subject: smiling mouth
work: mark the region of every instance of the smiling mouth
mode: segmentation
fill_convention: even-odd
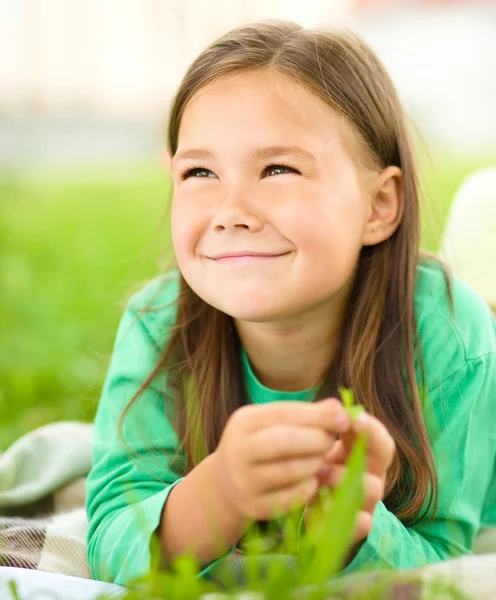
[[[259,262],[265,262],[272,261],[278,258],[280,258],[289,254],[289,252],[286,252],[278,254],[250,253],[245,253],[241,252],[241,253],[224,254],[213,257],[206,257],[213,261],[220,264],[237,264]]]

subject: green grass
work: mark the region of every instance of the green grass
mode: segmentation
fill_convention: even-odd
[[[74,419],[92,421],[118,321],[126,298],[139,283],[159,273],[158,259],[161,251],[169,242],[169,230],[164,214],[168,197],[168,182],[158,167],[151,166],[108,175],[106,179],[87,174],[63,179],[42,177],[24,179],[22,175],[0,177],[0,382],[0,451],[31,429],[56,420]],[[424,211],[423,248],[436,251],[448,208],[454,192],[466,174],[476,167],[491,162],[486,160],[456,161],[447,160],[437,161],[435,171],[424,167],[430,193],[429,211]]]
[[[40,180],[2,179],[0,185],[0,367],[0,448],[4,448],[21,435],[38,426],[55,420],[70,419],[92,420],[119,318],[126,298],[139,282],[158,274],[157,257],[169,239],[167,223],[162,223],[168,196],[167,182],[159,170],[148,169],[129,176],[107,181],[84,178],[73,180]]]

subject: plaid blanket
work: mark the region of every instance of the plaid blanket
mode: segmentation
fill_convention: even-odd
[[[86,578],[92,578],[86,557],[86,543],[87,521],[84,505],[85,501],[85,478],[91,466],[91,425],[82,423],[60,422],[37,429],[23,437],[0,456],[0,565],[31,569]]]

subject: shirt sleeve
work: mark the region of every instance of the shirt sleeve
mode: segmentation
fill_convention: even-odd
[[[159,359],[160,349],[141,315],[127,307],[118,330],[112,359],[107,374],[95,420],[92,444],[92,468],[87,480],[87,493],[86,508],[89,520],[88,543],[88,559],[93,578],[123,584],[148,573],[151,563],[150,543],[160,521],[164,505],[171,490],[181,479],[178,473],[170,468],[171,458],[177,451],[178,441],[166,414],[165,405],[165,381],[163,375],[156,379],[136,401],[125,420],[123,429],[125,444],[121,442],[118,429],[119,419],[126,405],[149,375]]]
[[[436,463],[439,486],[439,503],[437,513],[431,523],[432,509],[418,525],[407,527],[380,502],[377,506],[373,516],[373,527],[368,537],[343,572],[348,573],[363,568],[384,568],[401,569],[414,568],[464,554],[471,554],[475,537],[482,523],[482,514],[491,482],[496,453],[496,429],[494,425],[494,415],[496,411],[496,353],[491,353],[470,360],[439,385],[429,391],[424,408],[424,416]]]

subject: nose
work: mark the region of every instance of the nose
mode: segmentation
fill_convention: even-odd
[[[212,221],[211,226],[212,230],[218,232],[229,231],[233,232],[241,230],[246,230],[255,233],[263,229],[264,223],[262,219],[245,203],[231,198],[224,201],[219,207]]]

